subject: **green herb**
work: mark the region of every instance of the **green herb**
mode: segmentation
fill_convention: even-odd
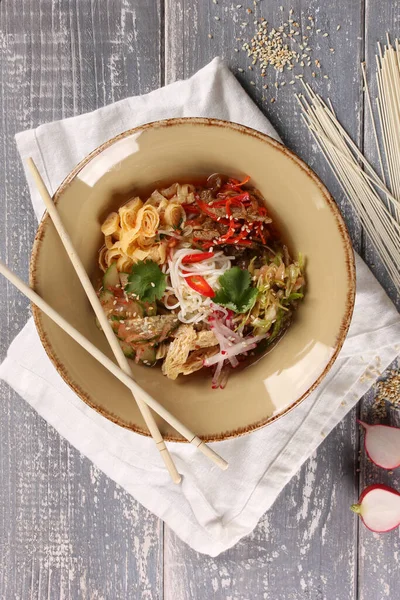
[[[223,305],[237,313],[243,313],[249,311],[254,305],[258,294],[258,290],[251,286],[251,276],[249,271],[241,269],[235,266],[224,273],[219,279],[221,289],[217,291],[213,301],[217,304]]]
[[[125,287],[125,291],[135,295],[141,300],[145,302],[153,302],[157,299],[161,299],[164,293],[166,286],[166,276],[155,262],[151,260],[147,260],[145,261],[140,261],[132,267],[131,273],[129,276],[127,285]]]
[[[298,299],[302,299],[304,297],[303,293],[297,292],[292,292],[288,297],[284,299],[287,304],[291,303],[293,301]]]

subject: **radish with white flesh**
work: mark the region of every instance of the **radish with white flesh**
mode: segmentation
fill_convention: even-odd
[[[394,469],[400,466],[400,428],[383,425],[369,425],[359,420],[359,422],[365,430],[365,435],[364,444],[365,450],[368,456],[376,465],[386,469]]]
[[[372,485],[366,488],[361,495],[358,503],[351,506],[351,510],[360,516],[363,522],[367,528],[374,532],[381,533],[387,532],[394,529],[400,525],[400,493],[387,486],[378,484]]]

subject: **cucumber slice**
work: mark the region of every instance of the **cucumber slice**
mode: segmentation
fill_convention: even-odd
[[[118,271],[116,263],[114,261],[108,268],[104,275],[103,280],[103,286],[105,290],[109,290],[110,288],[115,287],[120,285],[120,280]]]
[[[99,297],[100,301],[103,305],[108,303],[109,301],[114,300],[114,295],[111,291],[107,290],[105,290],[101,292]]]
[[[120,341],[120,345],[124,353],[124,354],[127,358],[134,359],[135,357],[135,352],[131,345],[123,341]]]
[[[144,310],[144,316],[156,316],[157,312],[157,303],[155,302],[150,303],[148,302],[142,302],[143,312]]]
[[[154,347],[150,346],[146,346],[145,348],[138,350],[137,349],[136,357],[140,362],[142,364],[146,366],[154,366],[156,363],[156,350]]]
[[[113,310],[114,306],[114,300],[115,300],[114,296],[112,292],[108,290],[103,290],[100,294],[99,298],[102,305],[103,309],[106,313],[107,314]]]

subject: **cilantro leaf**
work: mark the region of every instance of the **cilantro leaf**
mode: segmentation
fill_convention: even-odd
[[[161,299],[166,287],[166,275],[161,270],[157,263],[151,260],[144,261],[140,261],[134,265],[128,278],[128,282],[125,288],[126,292],[135,294],[139,299],[145,302],[153,302],[157,299]]]
[[[235,266],[225,272],[219,279],[221,287],[217,292],[213,300],[217,304],[222,305],[238,313],[246,312],[252,308],[256,300],[258,293],[257,288],[251,287],[251,276],[249,271],[241,269]]]

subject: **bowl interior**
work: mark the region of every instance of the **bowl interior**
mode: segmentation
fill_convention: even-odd
[[[166,379],[159,368],[134,367],[134,376],[141,385],[199,435],[208,440],[219,439],[246,432],[272,421],[295,405],[311,390],[333,362],[347,332],[354,300],[354,277],[353,256],[347,232],[337,209],[325,188],[311,171],[293,154],[269,138],[240,126],[202,119],[186,120],[181,119],[153,124],[125,134],[105,145],[80,165],[56,192],[56,199],[62,219],[86,268],[94,279],[97,275],[97,254],[102,242],[100,226],[110,210],[144,189],[156,188],[158,183],[208,175],[214,172],[222,172],[238,178],[248,173],[266,199],[268,207],[277,218],[293,252],[302,252],[306,258],[307,295],[287,333],[271,352],[245,370],[233,374],[224,390],[211,390],[210,374],[202,372],[173,381]],[[46,349],[64,378],[83,399],[105,416],[126,427],[145,434],[146,428],[130,392],[43,314],[35,309],[35,320]],[[38,293],[105,353],[111,356],[106,340],[96,326],[92,310],[49,218],[45,216],[40,226],[32,255],[31,278]],[[179,435],[161,419],[160,430],[168,439],[179,440]]]

